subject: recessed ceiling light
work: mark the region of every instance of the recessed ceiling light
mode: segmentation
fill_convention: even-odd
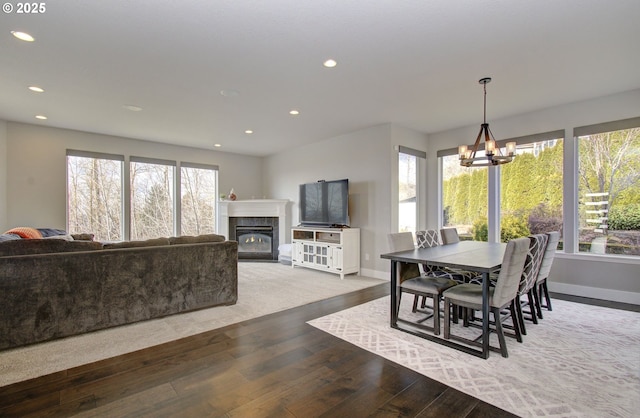
[[[294,109],[290,111],[289,114],[292,115],[299,115],[299,111]]]
[[[40,88],[42,87],[34,86],[30,86],[27,88],[33,92],[41,93],[44,92],[44,89]]]
[[[144,110],[140,107],[135,105],[123,105],[123,108],[131,111],[138,112]]]
[[[48,118],[47,116],[41,115],[36,115],[35,118],[41,120],[47,120]]]
[[[220,91],[220,94],[225,97],[235,97],[239,96],[240,93],[236,90],[230,89],[224,89]]]
[[[213,147],[217,147],[218,148],[222,146],[222,145],[217,143],[213,145],[215,146]]]
[[[253,130],[245,130],[245,134],[253,134]]]
[[[336,66],[337,64],[337,62],[336,61],[332,59],[327,59],[323,64],[324,66],[328,68],[332,68]]]
[[[28,42],[32,42],[36,39],[34,37],[29,34],[24,32],[16,31],[11,31],[12,35],[18,39]]]

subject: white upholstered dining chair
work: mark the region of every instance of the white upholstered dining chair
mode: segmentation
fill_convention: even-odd
[[[526,237],[512,240],[507,244],[500,271],[495,287],[489,288],[489,298],[490,312],[493,316],[495,324],[495,331],[498,337],[501,355],[508,358],[508,352],[502,326],[500,311],[505,308],[509,307],[515,332],[520,333],[515,313],[515,302],[530,243],[530,239]],[[450,320],[451,305],[478,310],[482,310],[482,286],[474,283],[465,283],[446,290],[443,292],[445,317],[444,322],[444,339],[452,338]],[[458,337],[455,338],[477,346],[477,341]]]

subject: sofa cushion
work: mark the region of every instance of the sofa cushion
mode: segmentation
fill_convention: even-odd
[[[35,228],[27,227],[17,227],[5,232],[5,234],[14,234],[19,236],[24,239],[39,239],[43,237],[41,232]]]
[[[86,251],[98,250],[102,249],[102,244],[98,242],[80,241],[69,241],[62,239],[30,239],[26,240],[22,239],[20,240],[15,240],[0,242],[0,257],[52,253]]]
[[[221,242],[225,241],[225,237],[221,235],[213,234],[201,234],[203,235],[192,236],[188,236],[170,237],[168,241],[172,244],[190,244],[194,243],[215,242]]]
[[[121,242],[109,243],[104,244],[103,248],[106,249],[132,248],[156,246],[169,245],[169,238],[156,238],[152,239],[138,241],[125,241]]]

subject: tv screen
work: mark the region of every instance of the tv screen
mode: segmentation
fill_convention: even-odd
[[[326,181],[322,181],[300,185],[300,221],[302,225],[319,226],[349,226],[348,203],[349,188],[347,179],[342,180]]]

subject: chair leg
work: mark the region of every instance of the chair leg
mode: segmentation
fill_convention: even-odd
[[[546,302],[546,306],[547,310],[552,311],[551,301],[550,298],[547,286],[547,283],[546,278],[542,283],[542,287],[545,297]]]
[[[433,296],[432,294],[433,304],[433,326],[435,336],[440,334],[440,310],[439,308],[440,296],[436,294],[434,294]]]
[[[535,307],[536,313],[539,319],[543,319],[543,315],[541,309],[540,297],[539,292],[539,284],[536,284],[533,289],[532,288],[533,292]]]
[[[534,294],[534,288],[531,288],[527,293],[529,309],[531,313],[531,319],[534,324],[538,324],[538,318],[536,314],[536,310],[535,306],[534,297],[533,292]]]
[[[412,312],[415,313],[417,310],[417,308],[419,297],[418,295],[414,295],[414,300],[412,308]]]
[[[446,340],[450,338],[450,313],[451,307],[450,302],[448,298],[444,298],[444,327],[443,336]],[[454,304],[454,309],[458,309],[457,308]]]
[[[515,305],[515,300],[513,300],[510,305],[510,311],[514,330],[516,338],[516,340],[520,343],[524,342],[523,341],[521,331],[521,327],[518,320]]]
[[[520,295],[517,295],[515,301],[516,301],[515,306],[516,311],[517,315],[517,320],[520,326],[520,330],[522,335],[526,335],[526,329],[524,321],[524,318],[522,310],[521,303]]]
[[[500,316],[500,308],[491,308],[491,312],[493,313],[496,329],[496,332],[498,337],[500,349],[502,356],[506,358],[508,357],[508,353],[506,343],[502,326]]]

